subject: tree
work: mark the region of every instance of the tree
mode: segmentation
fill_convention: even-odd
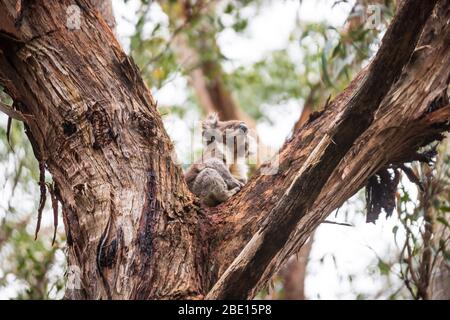
[[[154,101],[132,60],[124,54],[109,27],[88,1],[77,1],[82,14],[81,29],[69,30],[65,24],[69,0],[54,4],[38,1],[17,7],[11,2],[0,2],[0,82],[14,101],[13,107],[3,106],[7,113],[23,120],[42,173],[46,168],[55,180],[51,192],[61,204],[67,239],[69,264],[80,269],[80,288],[66,292],[67,298],[251,298],[289,256],[303,244],[313,230],[329,213],[362,187],[374,176],[382,176],[384,186],[395,186],[395,179],[382,173],[414,160],[429,161],[429,153],[418,153],[419,148],[442,138],[441,133],[449,129],[450,109],[446,95],[449,77],[447,65],[450,55],[448,40],[450,8],[449,0],[436,1],[405,1],[388,29],[376,57],[341,94],[328,104],[322,114],[314,114],[280,151],[278,172],[274,175],[263,175],[260,170],[242,191],[224,204],[208,210],[200,207],[185,185],[181,169],[172,159],[173,147],[164,129]],[[376,203],[379,207],[390,208],[390,203]]]
[[[300,128],[307,120],[311,112],[321,107],[331,95],[345,88],[353,74],[360,70],[362,62],[374,53],[370,48],[379,41],[377,36],[380,31],[364,24],[363,12],[374,1],[357,1],[343,29],[339,30],[325,23],[303,22],[298,18],[288,41],[288,46],[297,47],[304,38],[310,38],[321,45],[315,46],[301,45],[301,49],[304,54],[300,62],[288,54],[286,48],[265,54],[264,57],[248,66],[238,68],[231,72],[225,72],[221,65],[229,61],[215,41],[223,30],[245,34],[249,20],[240,14],[246,6],[259,12],[267,1],[248,1],[244,3],[236,1],[223,1],[219,7],[216,2],[198,1],[157,1],[161,9],[167,14],[168,24],[150,19],[148,13],[150,5],[146,2],[142,2],[131,47],[131,54],[137,60],[147,84],[157,86],[164,78],[164,83],[177,76],[187,75],[189,85],[193,90],[198,104],[204,112],[217,111],[221,120],[239,119],[249,123],[249,116],[242,113],[237,104],[244,106],[256,120],[267,117],[263,106],[271,105],[272,109],[291,100],[302,105],[302,113],[294,128]],[[280,280],[284,283],[282,291],[283,298],[292,299],[304,299],[303,288],[307,259],[311,246],[311,242],[290,259],[286,267],[282,269]],[[391,1],[386,1],[384,6],[379,5],[385,16],[390,16],[394,9]],[[166,110],[186,110],[186,104],[176,109],[172,106]],[[310,79],[311,74],[322,74],[322,80],[318,76]],[[231,15],[233,22],[224,23],[224,17],[230,19]],[[144,29],[151,30],[150,35],[143,32]],[[303,71],[299,72],[298,64],[303,67]],[[172,57],[176,57],[177,64],[173,63]],[[163,77],[155,79],[154,74]]]
[[[448,181],[450,174],[450,158],[448,152],[448,140],[442,144],[433,167],[423,164],[421,166],[415,165],[411,171],[412,176],[418,177],[420,192],[418,201],[414,201],[403,187],[402,195],[397,203],[397,212],[406,231],[404,241],[400,242],[400,276],[413,299],[435,299],[448,300],[450,284],[448,258],[448,249],[450,241],[449,231],[450,227],[445,214],[449,212]],[[414,233],[414,228],[421,231]]]

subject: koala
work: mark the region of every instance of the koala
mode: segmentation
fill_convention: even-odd
[[[253,145],[254,139],[249,133],[249,129],[245,123],[241,121],[219,121],[217,114],[211,114],[202,122],[202,133],[204,149],[201,159],[195,162],[185,173],[185,178],[189,188],[194,194],[198,196],[203,204],[209,207],[215,206],[225,201],[239,191],[247,181],[248,170],[247,159],[252,152],[251,146]]]

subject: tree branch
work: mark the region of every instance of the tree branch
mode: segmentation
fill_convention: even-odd
[[[24,115],[19,111],[13,110],[15,109],[11,106],[8,106],[7,104],[0,102],[0,111],[4,113],[9,116],[9,117],[19,121],[25,121],[26,119]]]
[[[207,272],[203,269],[209,250],[204,247],[208,224],[184,181],[182,169],[172,161],[174,147],[165,130],[155,103],[134,62],[123,51],[106,22],[94,8],[90,0],[71,0],[52,1],[36,0],[22,2],[21,24],[17,24],[13,15],[15,1],[0,1],[0,35],[9,35],[0,41],[0,82],[14,101],[15,109],[26,116],[26,130],[39,161],[51,174],[58,191],[55,196],[61,204],[67,240],[66,248],[69,272],[73,271],[78,281],[74,283],[69,274],[66,298],[87,299],[160,299],[190,298],[200,296],[206,291]],[[73,18],[80,23],[72,29],[67,26],[67,18]]]
[[[245,299],[253,296],[259,287],[265,273],[273,273],[274,269],[268,270],[272,261],[292,236],[298,223],[309,211],[336,167],[350,149],[359,136],[368,129],[381,102],[400,75],[403,68],[411,57],[424,25],[434,8],[436,1],[423,2],[415,1],[405,1],[386,33],[379,51],[369,68],[361,73],[349,88],[330,105],[329,110],[344,106],[335,121],[312,147],[308,157],[268,215],[266,220],[258,231],[220,278],[208,294],[206,299]]]

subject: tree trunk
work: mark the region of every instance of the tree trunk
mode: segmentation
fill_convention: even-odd
[[[437,220],[437,215],[435,211],[431,220],[426,226],[432,233],[428,240],[432,242],[427,244],[434,248],[443,250],[438,255],[435,262],[431,262],[427,270],[431,273],[427,279],[429,281],[427,290],[427,294],[430,299],[437,300],[450,300],[450,265],[446,256],[446,249],[448,253],[448,247],[445,246],[450,238],[450,228],[440,221]],[[450,141],[447,137],[446,142],[445,140],[446,145],[444,149],[443,157],[448,156],[450,149]],[[441,191],[440,197],[444,199],[448,196],[448,187]],[[440,214],[440,218],[445,219],[448,214]],[[426,247],[425,250],[432,250]],[[445,165],[441,164],[443,166],[445,171]],[[432,202],[430,206],[435,205]]]
[[[312,247],[313,241],[313,236],[311,236],[309,241],[308,241],[301,247],[297,253],[292,255],[281,269],[279,273],[282,277],[284,293],[282,298],[286,300],[306,300],[305,291],[305,284],[306,274],[308,262]]]
[[[14,1],[3,1],[0,5],[1,52],[0,61],[0,77],[21,113],[32,115],[26,123],[27,132],[39,162],[45,164],[56,184],[58,197],[62,204],[67,240],[69,267],[80,272],[81,281],[79,290],[68,290],[66,297],[95,299],[100,298],[126,299],[139,298],[184,298],[195,297],[206,290],[207,249],[204,245],[207,225],[205,217],[197,208],[183,178],[182,170],[173,164],[171,157],[173,146],[166,133],[152,97],[143,82],[133,61],[125,55],[105,21],[93,9],[88,1],[78,1],[81,15],[81,29],[69,30],[66,26],[66,8],[73,2],[69,1],[50,2],[38,1],[26,4],[18,21]]]
[[[95,12],[89,1],[77,0],[81,15],[81,29],[70,30],[66,27],[68,0],[51,3],[41,0],[28,3],[18,12],[13,0],[0,1],[0,81],[14,101],[14,111],[23,115],[27,132],[38,160],[53,175],[57,196],[62,205],[67,241],[69,265],[79,269],[80,283],[78,288],[67,291],[67,298],[138,299],[213,298],[251,298],[331,211],[362,187],[369,177],[385,166],[418,159],[417,148],[439,138],[439,133],[448,129],[450,107],[436,103],[448,87],[450,48],[449,1],[441,0],[435,15],[428,19],[436,1],[406,1],[387,32],[376,58],[341,95],[337,97],[319,117],[312,119],[287,142],[280,152],[278,172],[273,175],[256,174],[243,190],[224,204],[208,210],[201,208],[186,186],[180,167],[172,161],[173,147],[165,131],[151,95],[144,84],[134,63],[123,52],[103,18]],[[429,24],[413,56],[417,41],[427,19]]]
[[[437,257],[436,266],[435,264],[433,271],[430,281],[429,294],[430,299],[437,300],[450,300],[450,267],[448,262],[442,254]],[[445,225],[440,222],[436,227],[435,235],[443,235],[442,238],[447,239],[449,234],[448,227],[444,231]]]

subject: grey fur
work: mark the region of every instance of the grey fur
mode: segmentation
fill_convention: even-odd
[[[200,198],[203,205],[210,206],[215,206],[225,201],[239,191],[244,185],[247,180],[247,176],[242,176],[232,175],[231,167],[234,163],[235,157],[244,159],[246,152],[245,148],[236,154],[233,146],[230,150],[222,142],[225,136],[232,138],[237,134],[240,134],[239,129],[240,121],[232,121],[222,122],[218,120],[216,115],[211,115],[203,123],[203,135],[206,137],[205,150],[200,161],[192,165],[185,174],[185,178],[191,191]],[[231,132],[231,137],[225,134]],[[211,141],[213,134],[215,139]],[[246,166],[245,160],[242,165]],[[242,170],[246,175],[246,170]]]
[[[193,183],[192,188],[193,193],[200,197],[206,206],[215,206],[225,201],[238,192],[243,185],[240,181],[233,177],[223,162],[218,159],[209,159],[204,163],[206,167],[200,171]]]

